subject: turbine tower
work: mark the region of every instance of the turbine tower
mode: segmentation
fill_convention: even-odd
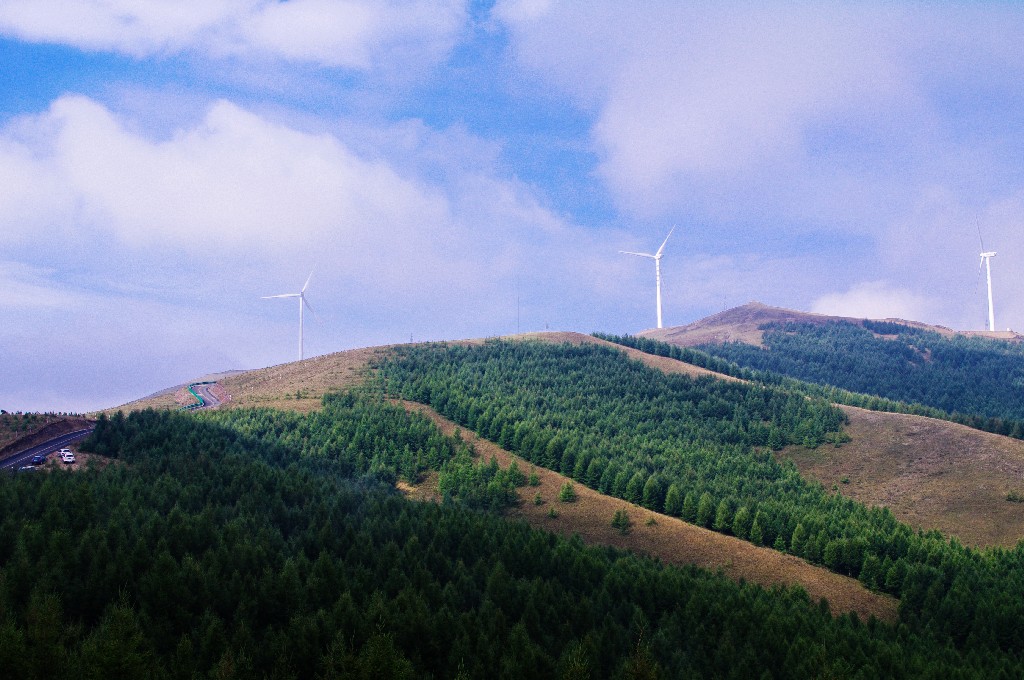
[[[663,328],[662,317],[662,305],[661,276],[660,263],[665,246],[675,227],[673,227],[655,254],[634,252],[630,251],[619,251],[620,253],[649,258],[655,260],[656,270],[656,298],[657,320],[657,329]]]
[[[264,296],[260,299],[287,298],[298,298],[299,302],[299,360],[304,359],[303,336],[303,307],[309,308],[312,313],[316,316],[315,312],[305,299],[304,294],[308,287],[312,276],[312,271],[304,285],[299,293],[284,294],[268,296]]]
[[[991,273],[991,258],[996,256],[996,251],[991,251],[985,252],[983,248],[983,252],[980,253],[981,260],[979,264],[979,268],[983,263],[986,267],[988,298],[988,319],[989,331],[995,331]]]

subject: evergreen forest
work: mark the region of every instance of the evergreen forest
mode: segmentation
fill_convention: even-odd
[[[84,448],[114,461],[104,467],[0,477],[0,678],[751,678],[1012,678],[1024,675],[1024,548],[974,550],[934,533],[915,532],[883,511],[826,492],[770,453],[781,444],[842,445],[843,414],[824,399],[778,386],[664,375],[605,347],[496,342],[471,347],[438,345],[399,348],[363,390],[326,396],[320,410],[306,415],[258,408],[189,413],[144,411],[101,419]],[[538,465],[561,471],[586,485],[737,537],[797,555],[901,598],[900,621],[893,625],[834,613],[798,588],[763,588],[532,529],[501,515],[527,476],[475,458],[467,438],[443,436],[430,421],[388,402],[394,396],[420,401]],[[417,481],[437,474],[442,503],[408,501],[394,489],[396,480]]]
[[[936,333],[896,323],[864,320],[864,329],[848,322],[831,322],[827,324],[766,324],[764,349],[738,342],[685,347],[647,338],[594,333],[598,338],[660,356],[666,356],[733,377],[822,398],[832,402],[874,410],[918,415],[955,422],[984,431],[1024,439],[1021,390],[1024,385],[1024,346],[1005,341],[959,336],[951,340]],[[928,343],[914,344],[913,338],[924,337]],[[790,355],[790,344],[797,349]]]
[[[1019,438],[1024,435],[1019,421],[1024,421],[1024,344],[959,334],[948,338],[936,332],[892,322],[865,321],[860,325],[842,321],[821,324],[803,323],[768,324],[763,327],[763,348],[743,343],[703,345],[699,349],[747,368],[778,373],[801,380],[907,403],[929,406],[951,414],[1009,421],[1011,433]]]

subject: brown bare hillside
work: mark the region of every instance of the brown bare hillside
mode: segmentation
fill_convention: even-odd
[[[735,341],[763,347],[763,332],[758,327],[764,324],[793,322],[817,324],[840,321],[861,325],[865,319],[834,316],[803,312],[770,306],[757,302],[751,302],[745,305],[727,310],[686,325],[643,331],[637,335],[686,347],[704,344],[718,344]],[[1024,336],[1010,331],[954,331],[948,328],[895,318],[888,318],[883,320],[932,331],[948,337],[957,334],[979,336],[1007,340],[1024,340]]]
[[[230,407],[266,407],[305,412],[318,409],[324,393],[350,388],[361,383],[368,374],[368,366],[373,359],[389,351],[390,347],[385,346],[344,351],[256,370],[233,372],[217,380],[230,400]],[[156,395],[135,401],[111,410],[172,409],[181,407],[176,398],[179,389],[173,388]]]
[[[829,489],[835,483],[842,494],[870,505],[888,506],[900,520],[918,528],[939,530],[944,534],[957,537],[965,544],[1013,546],[1024,536],[1024,503],[1007,501],[1008,493],[1014,492],[1024,497],[1024,441],[983,432],[960,425],[918,416],[876,412],[848,406],[840,406],[851,418],[846,430],[853,440],[839,448],[823,447],[812,451],[801,447],[790,447],[781,454],[795,462],[802,475],[819,480]]]
[[[889,596],[871,592],[854,579],[833,573],[797,558],[704,529],[600,493],[573,482],[578,498],[575,503],[562,503],[557,500],[559,489],[569,479],[547,469],[535,468],[541,483],[539,487],[525,487],[519,490],[521,505],[510,513],[534,526],[567,535],[578,534],[588,543],[613,546],[653,556],[665,562],[677,564],[691,564],[712,570],[720,570],[734,580],[744,579],[767,587],[783,584],[797,584],[803,587],[814,601],[826,597],[835,612],[855,611],[862,619],[872,615],[881,620],[893,622],[897,619],[897,601]],[[530,464],[489,441],[470,433],[468,439],[485,460],[495,457],[501,466],[506,467],[515,459],[525,472],[531,468]],[[410,402],[399,402],[407,408],[427,415],[449,436],[459,427],[426,405]],[[625,509],[633,523],[629,533],[623,534],[611,526],[611,518],[618,509]],[[536,505],[532,499],[537,492],[542,496],[542,505]],[[547,516],[551,507],[555,507],[558,515],[554,518]]]

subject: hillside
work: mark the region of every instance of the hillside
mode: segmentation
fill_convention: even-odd
[[[346,589],[358,581],[402,613],[383,614],[394,648],[417,668],[451,676],[454,660],[434,658],[419,642],[450,628],[445,617],[456,613],[505,623],[486,635],[487,645],[466,657],[476,669],[508,663],[548,675],[586,621],[605,620],[590,604],[582,619],[540,604],[559,597],[623,605],[613,618],[665,636],[649,652],[662,668],[685,671],[678,649],[702,647],[703,632],[652,620],[623,583],[654,583],[639,565],[624,580],[594,582],[594,559],[578,554],[552,573],[589,585],[569,596],[564,583],[510,597],[506,573],[540,584],[550,556],[539,537],[507,552],[508,560],[473,576],[486,585],[487,601],[467,599],[465,579],[446,572],[455,558],[467,564],[493,551],[510,529],[495,524],[490,538],[444,529],[481,509],[519,516],[533,526],[658,556],[666,562],[722,569],[710,582],[718,593],[686,613],[715,625],[742,611],[756,630],[781,628],[756,622],[734,590],[747,591],[746,583],[800,583],[813,598],[830,593],[836,607],[890,617],[895,600],[868,593],[864,587],[899,599],[900,639],[888,625],[846,626],[842,617],[814,625],[844,651],[856,639],[887,639],[892,656],[839,654],[830,674],[923,673],[927,667],[938,677],[970,666],[967,676],[987,677],[996,668],[1016,670],[1024,635],[1011,624],[1024,615],[1018,551],[976,551],[933,532],[916,532],[912,512],[928,527],[930,513],[949,514],[951,506],[928,507],[927,499],[943,494],[962,506],[955,493],[980,482],[955,468],[975,468],[988,480],[1020,474],[1014,450],[1004,450],[978,467],[979,450],[959,458],[935,446],[949,435],[928,421],[867,421],[878,414],[838,410],[819,395],[794,385],[728,380],[664,356],[622,350],[606,341],[575,335],[547,334],[537,343],[534,337],[368,349],[223,378],[234,393],[226,408],[191,415],[152,411],[102,420],[91,445],[99,453],[127,460],[117,478],[89,476],[83,484],[105,484],[116,505],[114,487],[130,481],[157,502],[128,505],[159,517],[168,510],[165,498],[179,498],[181,512],[206,512],[193,500],[215,496],[224,509],[216,514],[263,511],[259,533],[227,526],[222,541],[257,534],[264,554],[280,555],[267,582],[227,592],[218,612],[246,611],[245,625],[261,631],[284,582],[324,589],[308,560],[331,546],[380,545],[380,540],[349,535],[339,543],[315,526],[338,526],[320,498],[352,496],[333,484],[361,489],[427,486],[446,501],[430,535],[418,533],[434,547],[401,539],[378,550],[385,563],[366,574],[367,552],[357,553]],[[796,676],[820,674],[822,660],[801,665],[790,655],[798,635],[745,637],[734,630],[712,634],[742,640],[747,668],[783,665],[803,668]],[[168,609],[176,619],[166,620],[143,582],[127,591],[162,659],[174,650],[159,632],[203,616],[203,601]],[[180,545],[205,545],[222,520],[195,516],[181,529],[146,534],[176,536],[169,560],[151,566],[182,581],[195,562]],[[401,520],[377,506],[369,516],[384,537],[404,536],[422,511],[403,510]],[[440,432],[398,415],[380,397],[426,404]],[[812,609],[797,591],[770,592],[770,608],[793,605],[780,621],[802,620]],[[31,517],[12,514],[0,531],[0,551],[13,551]],[[326,641],[294,628],[263,641],[308,638],[315,652],[298,654],[306,674]],[[437,599],[419,586],[435,578],[454,585],[443,593],[448,614],[428,620],[417,612],[437,611]],[[886,458],[897,456],[912,441],[915,459],[896,469],[896,485],[885,486]],[[373,655],[372,643],[361,635],[342,656],[350,663]],[[276,654],[233,642],[265,673]],[[205,649],[204,673],[223,647],[206,635],[188,641]],[[599,662],[604,677],[626,664],[618,651]],[[577,487],[577,504],[566,505],[557,490],[570,478]],[[271,536],[278,531],[299,541],[307,560],[283,556],[297,545]],[[575,633],[545,631],[544,620],[573,621]],[[626,532],[615,532],[610,518],[622,510],[633,523]],[[209,569],[245,547],[202,556]],[[878,486],[900,515],[871,505]],[[220,483],[210,476],[226,454],[233,466]],[[965,428],[949,446],[969,449],[974,433]],[[316,401],[315,396],[358,384],[365,389]],[[841,496],[811,481],[836,475]],[[1009,542],[976,526],[980,538],[966,543]],[[711,673],[719,675],[737,669],[730,653]],[[564,557],[584,546],[575,539],[553,550]],[[523,651],[509,654],[508,626],[518,620],[515,646]],[[801,467],[779,461],[769,449],[781,449]],[[526,485],[528,465],[536,466],[537,487]],[[88,639],[67,653],[87,658]],[[332,619],[327,630],[348,631],[351,624]],[[674,602],[678,596],[665,590],[651,601]],[[255,606],[238,601],[244,592],[254,593]],[[283,475],[277,492],[267,486],[274,475]],[[277,407],[255,410],[237,407],[249,404]],[[483,456],[468,456],[467,440]],[[302,596],[296,606],[322,600]],[[142,478],[162,474],[158,485]]]
[[[1014,333],[957,333],[944,328],[898,320],[847,319],[805,314],[753,304],[718,314],[688,326],[643,334],[642,341],[655,341],[654,334],[676,347],[690,346],[748,370],[760,372],[759,380],[774,380],[773,376],[784,376],[838,390],[830,398],[851,405],[944,418],[996,433],[1024,437],[1024,345]],[[880,399],[889,400],[891,404],[874,403]]]
[[[871,592],[855,579],[839,575],[795,557],[712,531],[581,486],[576,487],[578,499],[572,503],[558,503],[558,490],[571,479],[555,472],[539,469],[539,484],[518,489],[520,505],[510,511],[511,516],[524,519],[533,526],[569,536],[580,535],[588,544],[609,545],[652,556],[667,563],[696,566],[714,571],[720,570],[732,579],[757,583],[763,586],[800,585],[815,602],[825,597],[835,612],[856,611],[864,620],[872,616],[888,622],[895,621],[898,602],[890,596]],[[469,440],[483,460],[496,459],[503,468],[515,461],[525,470],[528,465],[523,459],[472,432]],[[461,428],[425,405],[403,401],[403,407],[430,417],[445,434],[452,435]],[[628,532],[620,532],[610,525],[610,520],[619,509],[627,511],[632,525]],[[547,514],[554,506],[559,516],[552,518]],[[541,497],[542,503],[536,503],[534,497]]]
[[[1013,545],[1024,536],[1024,504],[1006,501],[1008,492],[1024,493],[1024,464],[1024,442],[929,418],[843,407],[850,420],[844,429],[852,440],[839,449],[828,446],[810,450],[801,446],[789,447],[783,452],[796,463],[801,473],[831,489],[837,483],[842,494],[868,504],[890,508],[898,519],[925,530],[937,529],[970,545]],[[268,368],[234,374],[221,381],[232,398],[225,408],[264,406],[299,412],[319,410],[323,394],[362,384],[370,374],[370,363],[390,355],[397,346],[351,350]],[[551,332],[512,336],[516,340],[615,347],[650,367],[669,374],[697,376],[709,375],[736,380],[678,360],[623,347],[581,333]],[[146,408],[177,408],[173,401],[162,395],[124,405],[125,411]],[[761,323],[766,318],[756,309],[722,313],[734,322]],[[803,318],[784,310],[763,309],[776,320]],[[455,344],[482,344],[482,339]]]
[[[353,387],[362,384],[368,376],[371,363],[389,355],[394,349],[406,345],[393,345],[348,350],[266,368],[234,372],[219,381],[231,398],[228,408],[253,407],[268,407],[296,411],[306,411],[319,409],[324,394]],[[536,332],[513,336],[509,339],[551,343],[590,344],[614,347],[658,370],[692,376],[710,375],[729,380],[734,379],[703,368],[671,359],[651,355],[628,348],[621,348],[587,334],[571,332]],[[121,410],[127,412],[148,408],[171,409],[179,407],[173,396],[181,388],[174,388],[106,410],[108,414]],[[485,340],[466,340],[450,343],[454,345],[482,344]]]
[[[764,330],[760,327],[767,324],[787,324],[791,323],[817,325],[839,322],[862,326],[867,319],[818,314],[775,307],[754,301],[744,305],[715,314],[685,325],[642,331],[636,335],[686,347],[737,342],[763,347]],[[1003,340],[1024,341],[1024,335],[1009,331],[955,331],[946,327],[896,318],[886,318],[878,320],[902,325],[911,328],[934,332],[946,337],[961,335],[965,337],[980,337]]]
[[[849,421],[844,429],[852,440],[839,448],[827,446],[812,450],[801,447],[788,447],[781,454],[794,461],[802,474],[819,481],[827,488],[837,487],[839,493],[869,505],[889,508],[898,519],[922,530],[936,529],[969,545],[1014,547],[1024,536],[1024,503],[1006,500],[1010,493],[1024,497],[1024,441],[979,431],[962,425],[919,416],[871,411],[844,405]]]
[[[681,568],[609,548],[587,548],[579,538],[566,539],[464,504],[471,497],[490,504],[515,492],[513,469],[470,461],[463,437],[440,433],[428,420],[376,399],[343,394],[327,399],[319,411],[304,414],[267,409],[230,409],[193,413],[144,411],[101,419],[88,447],[126,463],[113,470],[0,479],[0,667],[6,676],[21,678],[135,677],[500,677],[758,677],[769,667],[777,677],[926,677],[989,677],[1001,669],[1017,672],[1017,660],[992,645],[965,654],[934,633],[833,613],[797,588],[761,588],[700,569]],[[415,481],[428,469],[457,494],[444,504],[407,502],[388,489],[397,474]],[[777,560],[789,573],[802,562],[745,545],[746,555]],[[870,595],[850,580],[824,574],[826,580],[848,583],[892,614],[892,600]],[[582,492],[565,516],[589,512],[596,499]],[[667,518],[636,534],[670,533],[679,520]],[[554,504],[547,478],[536,487]]]

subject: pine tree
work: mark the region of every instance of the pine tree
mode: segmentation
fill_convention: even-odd
[[[731,530],[732,524],[732,509],[730,500],[723,498],[719,503],[716,509],[713,527],[715,531],[727,533]]]
[[[732,534],[744,540],[749,537],[751,518],[750,511],[747,506],[741,506],[736,512],[733,519],[732,528]]]
[[[763,545],[763,533],[760,522],[760,513],[757,513],[754,518],[750,531],[750,542],[758,546]]]
[[[627,534],[631,525],[631,521],[628,514],[624,508],[615,511],[611,522],[611,526],[619,530],[620,534]]]
[[[682,513],[683,505],[683,495],[678,485],[674,483],[669,486],[665,497],[664,508],[664,513],[668,515],[678,517]]]
[[[800,556],[804,556],[805,545],[807,538],[807,532],[802,523],[798,522],[794,530],[790,540],[790,552],[795,555]]]
[[[705,527],[709,527],[714,516],[715,506],[713,499],[709,492],[704,492],[701,496],[698,502],[696,516],[696,524]]]

